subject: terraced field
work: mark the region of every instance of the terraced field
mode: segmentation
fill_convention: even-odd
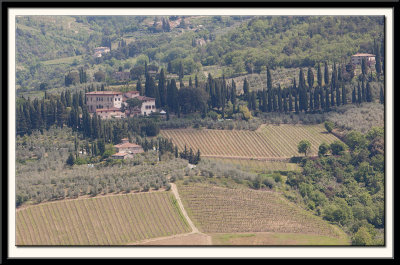
[[[16,214],[16,240],[18,246],[29,245],[121,245],[152,238],[168,236],[190,232],[190,228],[179,209],[171,192],[161,192],[156,192],[137,194],[130,194],[87,199],[67,200],[51,203],[45,203],[19,210]]]
[[[224,188],[198,183],[185,185],[178,183],[178,188],[185,208],[192,220],[201,232],[208,233],[252,233],[261,232],[284,233],[294,233],[314,235],[345,239],[346,235],[336,227],[331,225],[320,218],[309,213],[288,201],[278,194],[273,192],[250,190]]]
[[[178,146],[179,150],[183,150],[185,145],[195,150],[200,149],[202,157],[228,158],[257,159],[271,160],[278,159],[286,159],[295,156],[299,156],[297,146],[300,141],[305,139],[311,142],[311,151],[308,155],[313,156],[317,155],[319,146],[322,142],[331,143],[337,139],[334,135],[327,133],[323,125],[291,125],[286,124],[282,125],[263,125],[257,131],[235,130],[212,130],[204,129],[200,130],[194,129],[162,130],[161,135],[172,140],[174,144]]]

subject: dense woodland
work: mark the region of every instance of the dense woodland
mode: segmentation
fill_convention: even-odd
[[[225,178],[251,189],[276,190],[305,209],[341,227],[350,235],[354,245],[383,245],[384,213],[384,141],[383,116],[385,99],[384,68],[383,17],[243,17],[239,16],[189,17],[123,17],[71,17],[21,17],[17,19],[17,95],[16,106],[17,164],[17,206],[54,200],[119,193],[136,192],[171,188],[169,182],[188,177],[185,181],[211,181],[218,185],[218,179]],[[183,128],[237,130],[257,130],[261,124],[318,124],[327,123],[327,132],[336,134],[342,141],[319,146],[319,157],[307,157],[307,143],[299,144],[299,156],[291,159],[302,168],[301,172],[276,172],[268,174],[201,160],[201,150],[179,149],[169,140],[159,136],[160,130]],[[86,91],[116,90],[122,91],[137,90],[141,95],[155,98],[157,109],[167,111],[165,116],[156,113],[146,117],[103,120],[96,115],[89,114],[85,100]],[[110,159],[115,152],[113,146],[124,138],[141,145],[145,152],[125,161]],[[371,66],[364,60],[360,66],[355,67],[350,62],[350,56],[358,52],[372,53],[376,55],[376,64]],[[112,51],[97,59],[92,56],[93,49],[99,46],[109,47]],[[130,80],[124,82],[112,79],[112,72],[130,72]],[[259,74],[265,85],[251,86],[250,79],[255,74]],[[123,109],[132,108],[141,103],[132,100],[123,105]],[[187,162],[198,165],[191,171],[187,166]],[[295,75],[289,75],[281,69],[290,69]]]

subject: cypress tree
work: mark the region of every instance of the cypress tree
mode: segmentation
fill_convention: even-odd
[[[298,97],[296,92],[295,96],[294,100],[295,98],[295,112],[298,113],[299,113],[299,112]]]
[[[289,106],[289,111],[292,112],[293,110],[293,102],[292,95],[289,90],[288,97],[288,106],[289,104],[288,108]]]
[[[282,112],[283,111],[282,100],[282,93],[281,88],[279,83],[278,86],[278,108],[279,112]]]
[[[299,93],[299,110],[302,111],[307,111],[308,107],[307,89],[306,86],[303,70],[301,69],[300,68],[299,79],[299,88],[298,86]]]
[[[324,70],[324,80],[325,86],[328,86],[329,84],[329,74],[328,65],[326,61],[325,60],[324,67],[325,67]]]
[[[357,93],[358,97],[358,102],[359,104],[362,103],[362,93],[359,81],[358,83],[358,95]]]
[[[320,63],[318,63],[317,74],[317,82],[319,87],[322,87],[322,73],[320,65]]]
[[[314,95],[314,110],[318,110],[320,107],[319,94],[320,96],[319,88],[319,86],[316,90],[315,88],[313,95]]]
[[[272,80],[270,70],[268,66],[266,71],[267,81],[267,89],[268,91],[272,90]]]
[[[314,108],[313,96],[314,98],[312,90],[310,90],[309,103],[309,108],[311,112],[312,110],[313,112]]]
[[[372,102],[373,100],[372,92],[371,89],[370,82],[367,82],[366,89],[366,101],[368,102]]]
[[[276,97],[277,97],[276,93],[277,94],[275,89],[273,89],[272,92],[272,107],[274,112],[278,111],[278,106]]]
[[[244,98],[247,99],[249,98],[249,86],[247,80],[247,78],[245,78],[243,84],[243,88]]]
[[[262,94],[262,108],[261,110],[262,112],[266,112],[267,110],[267,93],[265,89],[263,89]]]
[[[325,92],[325,111],[329,111],[330,107],[330,102],[328,89],[326,89]]]
[[[231,94],[231,102],[234,106],[236,103],[236,85],[233,79],[232,78]]]
[[[347,104],[347,95],[346,88],[344,84],[342,84],[342,96],[341,94],[342,98],[342,104],[345,105]]]
[[[380,103],[383,104],[384,104],[385,101],[384,96],[383,86],[381,86],[380,89]]]
[[[336,105],[339,106],[340,106],[341,102],[341,98],[339,86],[337,86],[336,89]]]
[[[355,87],[353,87],[352,96],[352,102],[353,104],[357,102],[356,96],[356,92]]]
[[[334,85],[334,81],[332,79],[331,84],[331,97],[330,106],[334,107],[335,105],[335,97],[334,93],[335,89]]]
[[[196,73],[195,80],[195,86],[197,89],[199,84],[198,83],[198,78]],[[232,81],[233,81],[233,80],[232,79]]]
[[[162,107],[166,106],[167,96],[166,86],[166,82],[165,78],[164,69],[161,69],[159,77],[158,88],[159,93],[160,101],[158,105],[158,107]],[[156,103],[157,105],[157,100]]]
[[[362,89],[361,87],[362,91],[362,102],[366,102],[367,100],[366,89],[364,79],[362,81]]]
[[[313,89],[314,83],[314,75],[311,67],[308,68],[307,78],[309,91],[311,91],[312,87]]]
[[[283,109],[286,114],[288,111],[288,107],[286,95],[287,94],[286,91],[283,95]]]
[[[375,50],[376,60],[375,66],[377,74],[378,74],[378,78],[380,76],[382,68],[381,65],[381,53],[379,48],[379,44],[376,44]]]
[[[323,88],[320,88],[319,92],[319,96],[320,100],[321,110],[324,110],[325,108],[325,101],[324,92]]]

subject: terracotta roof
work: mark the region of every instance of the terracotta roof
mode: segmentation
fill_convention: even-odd
[[[94,91],[92,92],[87,92],[86,95],[117,95],[122,94],[122,92],[108,91]]]
[[[141,146],[136,144],[130,143],[123,143],[121,144],[115,145],[116,148],[125,148],[140,147],[141,149]]]
[[[375,55],[374,54],[362,53],[359,53],[352,55],[358,57],[363,57],[370,56],[375,57]]]
[[[148,101],[155,100],[155,98],[148,97],[144,96],[138,96],[137,98],[140,100],[144,101]]]
[[[129,154],[123,152],[119,152],[119,153],[114,154],[111,156],[125,156]]]

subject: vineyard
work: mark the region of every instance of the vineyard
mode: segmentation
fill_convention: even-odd
[[[329,144],[338,139],[334,135],[327,133],[322,124],[316,125],[292,125],[284,124],[280,125],[262,125],[257,131],[233,130],[210,130],[204,129],[200,130],[194,129],[168,130],[162,130],[161,135],[172,140],[178,147],[181,151],[186,146],[195,150],[200,149],[202,157],[231,158],[258,159],[271,160],[288,158],[299,155],[297,148],[298,143],[302,140],[308,140],[311,144],[311,150],[308,155],[317,155],[319,146],[323,141]]]
[[[18,246],[29,245],[122,245],[147,239],[185,233],[191,231],[170,192],[150,192],[152,193],[130,194],[87,199],[68,200],[52,203],[46,203],[19,210],[16,214],[16,241]]]
[[[178,187],[186,210],[195,224],[202,232],[209,233],[245,233],[252,232],[295,233],[326,236],[336,238],[344,238],[345,234],[335,227],[327,223],[318,217],[301,209],[286,200],[277,193],[262,191],[222,188],[208,185],[198,184],[179,185]]]

